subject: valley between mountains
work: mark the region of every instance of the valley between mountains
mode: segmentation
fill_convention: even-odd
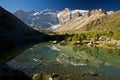
[[[86,10],[78,10],[80,9],[71,10],[67,8],[61,11],[48,9],[41,11],[31,11],[29,12],[21,10],[18,10],[12,14],[1,7],[0,8],[0,80],[52,80],[50,79],[59,80],[114,80],[112,79],[119,80],[120,78],[120,23],[120,11],[106,11],[102,9]]]
[[[63,9],[65,10],[60,11],[56,10],[52,10],[48,9],[41,11],[33,11],[29,12],[21,10],[18,10],[15,12],[13,14],[20,19],[29,26],[34,29],[38,31],[43,32],[47,34],[58,35],[64,35],[64,37],[59,37],[57,41],[62,41],[62,40],[67,42],[71,44],[76,44],[78,40],[82,44],[87,43],[88,45],[89,41],[92,46],[91,42],[92,42],[98,45],[97,46],[101,47],[110,48],[110,47],[115,48],[120,48],[120,36],[119,38],[120,32],[120,11],[106,11],[102,9],[86,10],[78,10],[80,9],[71,10],[67,8]],[[56,40],[55,37],[54,40]]]

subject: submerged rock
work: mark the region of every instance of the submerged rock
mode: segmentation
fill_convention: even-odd
[[[52,75],[52,79],[53,78],[59,77],[59,74],[53,73]]]
[[[57,41],[56,40],[51,42],[54,44],[57,44]]]
[[[32,69],[36,69],[36,67],[34,66],[32,67],[30,68]]]
[[[53,80],[54,79],[50,77],[49,80]]]
[[[40,63],[38,64],[37,65],[37,66],[41,66],[43,64]]]
[[[88,71],[89,75],[94,76],[99,76],[98,72],[94,71],[89,71],[89,73]]]
[[[66,40],[65,42],[64,40],[60,42],[61,45],[65,45],[66,44]]]
[[[39,75],[40,74],[34,74],[32,78],[33,80],[37,78]]]

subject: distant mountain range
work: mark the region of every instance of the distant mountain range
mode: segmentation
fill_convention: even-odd
[[[60,11],[47,9],[42,11],[31,11],[29,12],[21,10],[18,10],[15,12],[13,14],[20,19],[25,23],[30,26],[33,26],[38,29],[55,29],[59,27],[60,25],[65,23],[71,19],[72,18],[78,17],[83,15],[88,12],[90,11],[86,10],[70,10],[67,8],[64,9],[66,10]]]
[[[50,10],[48,9],[43,11],[37,12],[34,11],[28,12],[23,11],[19,10],[14,13],[15,15],[27,24],[31,26],[35,26],[33,28],[37,29],[38,30],[45,29],[50,30],[58,34],[60,33],[61,34],[70,33],[68,34],[81,33],[86,33],[91,32],[91,34],[93,33],[106,34],[112,31],[114,34],[113,38],[114,37],[116,39],[120,39],[118,36],[120,35],[120,11],[106,11],[102,9],[86,10],[71,10],[67,8],[63,9],[65,10],[60,11],[54,10]]]

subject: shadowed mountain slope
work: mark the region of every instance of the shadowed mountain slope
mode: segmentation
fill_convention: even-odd
[[[26,47],[27,49],[26,45],[27,47],[29,44],[32,45],[38,42],[39,42],[47,40],[44,38],[48,37],[48,36],[42,33],[36,31],[30,28],[20,20],[12,14],[7,11],[1,7],[0,8],[0,60],[1,62],[5,62],[10,59],[16,56],[17,55],[19,54],[14,51],[16,51],[20,53],[21,52],[24,51],[25,47],[22,51],[20,51],[20,46]],[[25,44],[26,46],[24,46]]]

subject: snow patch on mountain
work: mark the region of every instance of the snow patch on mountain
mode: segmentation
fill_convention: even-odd
[[[77,10],[71,10],[67,8],[65,8],[65,9],[58,13],[57,17],[58,17],[60,24],[64,24],[69,21],[73,19],[77,18],[84,15],[84,14],[89,12],[89,10],[81,10],[75,9]]]
[[[74,13],[78,12],[83,15],[88,12],[90,11],[88,10],[81,10],[75,9],[77,10],[73,10],[72,13]]]
[[[34,26],[39,29],[46,29],[54,25],[60,24],[59,23],[59,19],[58,21],[57,14],[58,14],[57,10],[53,10],[48,9],[41,11],[34,12],[36,11],[30,12],[32,13],[29,12],[18,10],[13,14],[15,15],[24,22],[28,25],[33,26]]]
[[[39,12],[37,12],[33,14],[34,16],[39,15]]]
[[[61,26],[59,23],[58,25],[54,25],[49,28],[51,30],[52,28],[52,30],[56,29]]]

